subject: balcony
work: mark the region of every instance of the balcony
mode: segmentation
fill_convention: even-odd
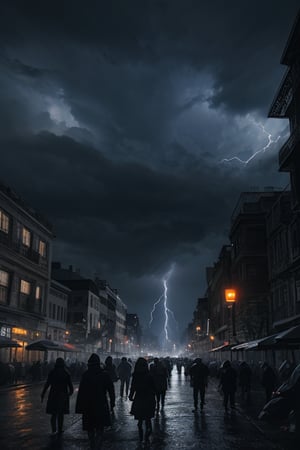
[[[290,136],[286,143],[284,144],[279,152],[279,161],[280,171],[291,171],[294,167],[294,161],[296,152],[300,151],[299,145],[300,141],[300,126],[298,126],[293,132]]]

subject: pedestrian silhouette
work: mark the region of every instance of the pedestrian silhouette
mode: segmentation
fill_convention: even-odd
[[[237,377],[237,373],[235,369],[231,365],[230,361],[225,361],[221,370],[220,385],[222,389],[224,396],[224,403],[225,411],[229,410],[228,409],[228,400],[230,400],[230,405],[233,410],[235,407],[235,397]]]
[[[151,420],[155,414],[155,391],[154,380],[149,371],[147,361],[143,358],[138,358],[137,362],[136,362],[131,384],[129,400],[133,401],[131,410],[131,414],[134,415],[135,420],[138,420],[139,439],[142,443],[144,436],[143,423],[144,421],[146,426],[145,435],[145,440],[147,443],[152,432],[152,425]]]
[[[125,386],[126,399],[128,396],[130,379],[131,377],[132,365],[128,362],[126,357],[122,357],[121,362],[118,367],[117,370],[117,374],[120,380],[120,397],[122,398],[124,394],[124,388]]]
[[[241,389],[241,393],[242,399],[247,401],[249,404],[250,400],[251,383],[252,373],[251,369],[249,366],[245,361],[243,361],[240,366],[238,375],[239,383]]]
[[[269,402],[271,398],[272,394],[272,393],[275,389],[277,382],[277,377],[275,372],[271,366],[266,362],[263,365],[263,367],[262,384],[265,390],[266,400],[266,402]]]
[[[69,397],[73,392],[73,387],[70,375],[65,366],[64,360],[61,358],[57,358],[56,361],[55,366],[49,373],[45,384],[41,394],[41,401],[43,402],[44,397],[47,390],[50,387],[46,408],[46,413],[51,415],[51,420],[50,418],[52,433],[55,434],[57,430],[60,435],[63,431],[64,414],[69,414]]]
[[[155,389],[156,405],[156,410],[158,414],[161,405],[162,410],[164,409],[166,390],[167,392],[169,373],[163,361],[161,361],[155,357],[153,362],[150,366],[150,372],[153,378],[154,382]]]
[[[100,365],[100,359],[98,355],[93,352],[88,361],[88,369],[83,374],[80,383],[76,403],[75,412],[82,415],[82,426],[83,430],[88,432],[89,439],[91,448],[95,448],[96,444],[101,441],[103,435],[104,427],[111,425],[111,417],[107,397],[107,393],[109,396],[111,409],[113,410],[115,403],[115,397],[113,383],[108,374]]]
[[[209,371],[207,366],[202,362],[201,358],[197,358],[192,365],[190,369],[190,373],[191,385],[193,388],[194,410],[192,412],[196,412],[198,408],[198,399],[200,393],[200,398],[201,410],[203,410],[205,402],[205,391],[207,386],[208,378]]]

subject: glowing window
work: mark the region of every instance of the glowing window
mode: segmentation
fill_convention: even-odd
[[[29,295],[30,293],[30,283],[24,280],[21,280],[20,288],[20,292],[23,294],[25,294]]]
[[[9,275],[9,273],[5,271],[1,270],[0,271],[0,303],[7,303],[8,297]]]
[[[35,293],[35,298],[38,300],[42,299],[41,298],[41,288],[40,286],[36,286]]]
[[[44,241],[40,240],[39,243],[39,247],[38,251],[39,253],[42,257],[46,257],[46,243]]]
[[[29,230],[24,227],[23,226],[22,233],[22,242],[24,246],[30,247],[31,241],[31,234]]]
[[[4,232],[4,233],[8,234],[9,230],[9,218],[1,209],[0,211],[0,231]]]

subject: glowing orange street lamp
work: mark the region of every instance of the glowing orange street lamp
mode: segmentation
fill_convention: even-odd
[[[199,326],[197,326],[196,329],[197,332],[201,331],[201,327]]]
[[[235,321],[235,306],[237,294],[235,289],[231,288],[227,289],[225,289],[225,299],[229,309],[231,309],[232,313],[232,336],[234,337],[236,336]]]
[[[225,289],[225,297],[226,303],[235,303],[236,301],[236,290],[234,289]]]

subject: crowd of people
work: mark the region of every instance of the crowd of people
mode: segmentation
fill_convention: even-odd
[[[152,432],[152,419],[164,409],[167,390],[170,386],[171,375],[174,362],[169,358],[154,358],[150,360],[139,357],[134,365],[130,358],[122,357],[118,364],[114,364],[112,357],[108,356],[102,364],[98,355],[94,353],[87,360],[87,368],[81,375],[76,401],[75,412],[82,415],[82,429],[87,432],[91,447],[93,449],[102,438],[105,427],[111,426],[114,413],[116,395],[115,384],[120,379],[119,390],[120,398],[129,399],[132,403],[130,413],[137,421],[139,441],[148,442]],[[190,384],[193,390],[194,413],[204,409],[206,391],[209,376],[217,375],[219,391],[222,395],[225,413],[230,408],[235,410],[235,398],[236,392],[239,386],[241,396],[247,403],[251,401],[252,370],[246,362],[240,363],[237,369],[230,361],[226,361],[216,369],[214,365],[209,366],[203,362],[200,357],[192,361],[187,359],[176,359],[176,366],[179,374],[184,369],[184,375],[190,379]],[[50,387],[46,408],[46,412],[52,416],[50,420],[52,433],[62,434],[63,430],[64,415],[69,413],[69,398],[73,393],[72,377],[62,358],[57,358],[55,365],[49,373],[41,394],[42,402],[49,387]],[[266,401],[270,400],[271,394],[278,382],[277,373],[265,362],[262,368],[261,383],[265,390]]]

